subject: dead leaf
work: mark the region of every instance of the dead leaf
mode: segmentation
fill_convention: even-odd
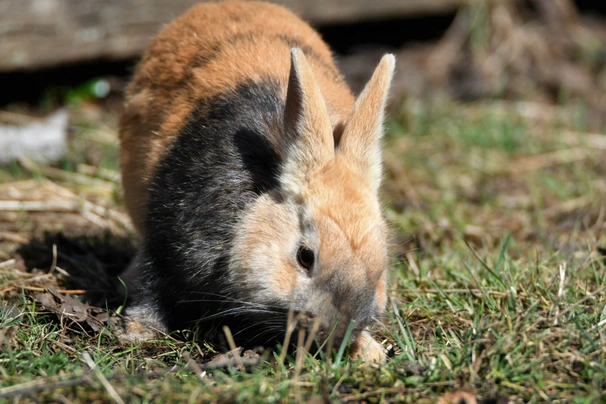
[[[53,311],[58,310],[58,306],[52,295],[48,293],[34,293],[34,298],[35,296],[36,301],[46,308],[51,310]]]
[[[106,311],[75,299],[68,294],[62,294],[52,288],[48,288],[46,292],[35,293],[34,296],[38,302],[44,307],[54,313],[61,318],[67,320],[67,326],[77,324],[82,331],[88,329],[97,332],[107,324],[109,317]]]

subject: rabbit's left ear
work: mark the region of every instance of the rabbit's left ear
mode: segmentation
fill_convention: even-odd
[[[395,59],[393,55],[387,54],[381,60],[372,77],[358,98],[351,114],[345,126],[338,150],[357,166],[359,170],[368,180],[375,190],[380,186],[382,166],[381,141],[383,133],[384,110],[395,66]]]
[[[287,141],[285,162],[280,180],[283,190],[291,194],[299,194],[301,189],[308,183],[310,173],[321,166],[334,157],[334,142],[331,124],[326,104],[316,80],[303,52],[295,47],[291,52],[291,66],[285,108],[284,122]]]

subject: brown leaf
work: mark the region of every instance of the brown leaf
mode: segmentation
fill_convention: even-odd
[[[60,309],[58,304],[50,293],[44,292],[45,293],[39,292],[41,293],[34,293],[34,298],[35,296],[36,301],[46,308],[54,312],[56,312]]]
[[[106,323],[109,321],[109,316],[108,312],[104,311],[95,316],[95,319],[105,324]]]
[[[104,322],[99,320],[97,317],[89,316],[87,316],[86,321],[86,322],[90,327],[93,331],[98,332],[104,326]]]
[[[64,295],[52,288],[47,288],[48,292],[42,293],[35,293],[34,296],[40,304],[60,317],[68,320],[81,326],[87,325],[91,329],[96,332],[100,330],[108,321],[108,315],[103,309],[91,306],[88,304],[75,299],[71,296],[67,294]]]
[[[65,301],[62,303],[61,308],[63,314],[70,317],[73,320],[77,322],[84,322],[88,320],[89,314],[90,306],[75,299],[68,295],[65,295]]]

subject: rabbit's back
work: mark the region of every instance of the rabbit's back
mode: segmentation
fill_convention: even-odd
[[[353,104],[353,97],[333,62],[330,50],[314,30],[288,10],[273,4],[258,2],[226,2],[222,3],[204,3],[194,7],[166,27],[154,40],[146,52],[127,90],[125,109],[120,125],[123,183],[127,208],[139,232],[143,232],[151,182],[156,174],[160,162],[184,134],[191,132],[192,122],[203,125],[206,118],[221,104],[227,109],[236,104],[245,109],[242,98],[249,97],[249,107],[255,104],[268,107],[268,114],[281,107],[286,96],[290,65],[289,49],[298,47],[305,53],[327,104],[330,117],[334,129],[345,122]],[[240,145],[263,151],[265,146],[275,149],[282,133],[277,129],[261,134],[260,144],[256,146],[240,136]],[[281,122],[283,111],[276,111],[275,123],[265,123],[271,126]],[[221,118],[227,121],[244,118],[241,116],[225,114]],[[228,140],[231,148],[238,147],[238,136]],[[263,120],[263,114],[257,114],[256,119]],[[213,143],[205,142],[205,147],[212,147]],[[255,117],[247,114],[247,120]],[[259,101],[250,99],[259,96]]]

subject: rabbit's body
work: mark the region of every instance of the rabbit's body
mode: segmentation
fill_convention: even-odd
[[[147,50],[127,91],[125,111],[121,121],[122,167],[126,204],[137,230],[143,233],[149,183],[158,163],[189,122],[200,103],[209,104],[216,98],[229,102],[229,97],[238,99],[237,89],[252,83],[264,83],[270,86],[265,88],[267,94],[279,98],[283,104],[286,95],[290,66],[289,49],[297,47],[305,51],[315,76],[330,108],[329,113],[335,126],[346,121],[354,102],[354,98],[334,64],[329,49],[314,30],[286,9],[267,3],[226,2],[199,4],[170,24],[160,33]],[[269,133],[264,135],[275,145],[279,140]]]
[[[391,59],[385,59],[373,78],[376,88],[365,91],[368,106],[355,113],[354,99],[331,59],[331,52],[314,30],[284,8],[266,3],[230,2],[195,6],[164,29],[150,45],[127,91],[125,111],[121,120],[122,172],[127,208],[142,239],[141,252],[127,273],[132,301],[127,313],[145,324],[165,331],[185,328],[195,324],[229,325],[236,334],[253,324],[262,324],[248,335],[265,339],[285,331],[289,308],[307,319],[321,318],[320,336],[334,326],[339,339],[351,320],[357,321],[353,336],[363,335],[358,341],[370,341],[363,330],[385,307],[386,232],[377,197],[382,111],[393,66]],[[373,343],[368,358],[381,356]],[[357,135],[347,133],[356,131],[376,132]]]

